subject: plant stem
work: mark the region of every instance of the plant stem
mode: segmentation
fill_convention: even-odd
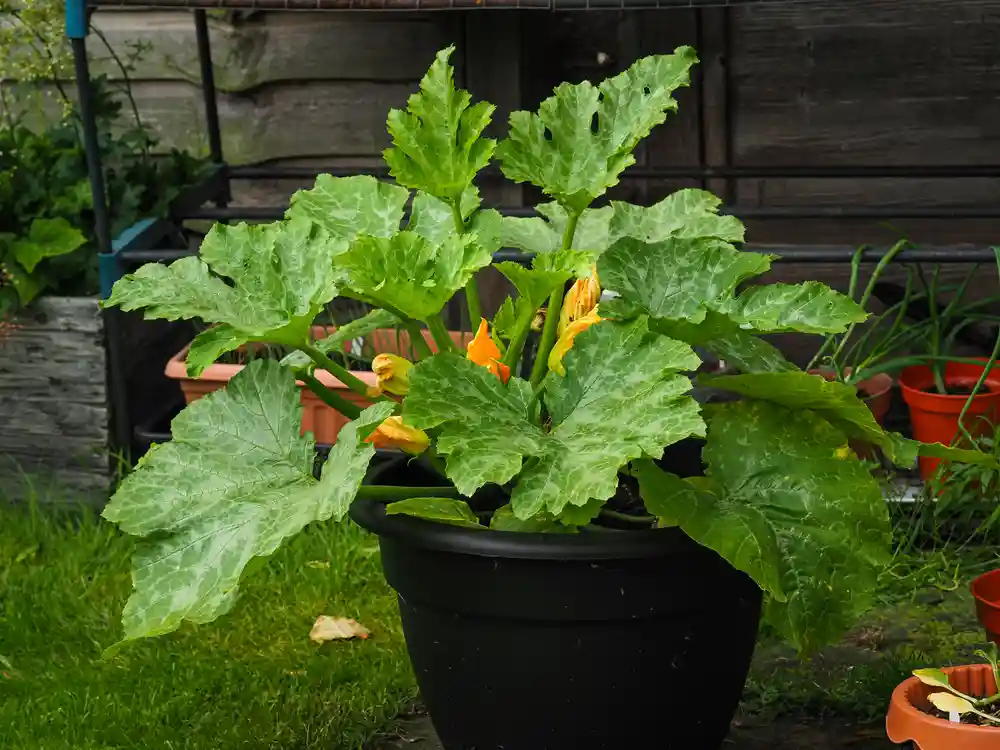
[[[316,396],[329,406],[336,410],[349,419],[356,419],[361,413],[362,409],[323,384],[313,376],[308,373],[302,372],[297,375]]]
[[[866,308],[876,285],[882,273],[896,255],[909,244],[903,240],[894,245],[879,261],[873,271],[861,299],[858,303],[862,310]],[[851,337],[858,324],[852,322],[831,357],[838,372],[844,368],[839,357]],[[856,254],[856,258],[861,258]]]
[[[432,316],[427,320],[427,324],[437,346],[439,352],[445,352],[458,353],[458,348],[453,340],[440,316]],[[420,339],[423,340],[422,334]]]
[[[462,495],[452,486],[427,487],[383,486],[363,485],[358,490],[356,496],[361,499],[369,499],[387,503],[395,501],[418,497],[435,497],[458,498]]]
[[[515,332],[508,349],[503,357],[502,362],[513,370],[520,359],[525,344],[536,312],[535,308],[529,306],[525,308],[521,316],[515,323]]]
[[[975,443],[971,435],[968,431],[964,424],[964,418],[973,401],[990,373],[1000,354],[1000,330],[998,330],[997,336],[993,350],[976,384],[964,405],[958,419],[959,428],[962,434],[969,442],[971,447],[975,447]],[[998,273],[1000,276],[1000,248],[993,247],[995,255]]]
[[[531,385],[537,388],[548,371],[548,361],[549,355],[556,341],[558,322],[566,287],[561,286],[552,293],[549,299],[546,317],[530,378]],[[576,228],[582,212],[569,213],[561,245],[561,250],[567,250],[571,248]]]
[[[434,354],[424,336],[422,327],[416,321],[408,321],[403,324],[403,328],[409,333],[411,345],[415,353],[422,359],[431,357]]]
[[[320,350],[311,345],[301,343],[297,348],[307,354],[314,363],[334,376],[352,391],[373,401],[387,401],[391,400],[384,396],[373,397],[368,394],[369,385],[352,374],[344,367],[336,363]]]
[[[480,298],[475,273],[465,286],[466,302],[472,330],[474,330],[482,317]],[[450,203],[456,231],[460,236],[465,233],[466,225],[461,209],[461,196]]]

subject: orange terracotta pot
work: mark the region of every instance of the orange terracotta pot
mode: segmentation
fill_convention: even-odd
[[[926,697],[930,694],[941,690],[924,684],[915,677],[911,677],[900,684],[893,692],[886,720],[886,730],[890,740],[898,744],[913,742],[917,750],[997,750],[1000,746],[1000,727],[984,727],[968,724],[954,723],[926,713],[933,708]],[[980,664],[947,668],[943,670],[949,677],[949,682],[958,690],[975,697],[985,697],[996,693],[997,688],[990,665]]]
[[[167,377],[178,380],[187,404],[223,387],[242,369],[244,365],[216,363],[210,366],[197,378],[188,377],[185,362],[190,344],[168,360],[165,370]],[[302,432],[312,432],[317,442],[323,444],[331,444],[335,442],[340,430],[349,420],[323,402],[299,382],[303,405]],[[411,356],[410,337],[407,332],[393,329],[379,329],[366,337],[375,352]],[[371,401],[351,391],[343,383],[326,371],[319,370],[314,374],[318,380],[351,402],[363,408],[371,405]],[[376,385],[376,378],[372,372],[364,370],[351,370],[352,374],[370,386]],[[472,334],[454,331],[449,334],[461,348],[471,339]],[[314,327],[313,338],[321,338],[333,332],[334,328]],[[438,350],[429,331],[424,330],[422,334],[433,352]]]
[[[976,603],[977,617],[986,630],[988,639],[1000,646],[1000,568],[979,576],[972,582],[971,590]]]
[[[907,368],[900,373],[899,382],[903,397],[909,407],[914,438],[922,442],[950,445],[959,432],[958,417],[968,399],[967,395],[945,395],[927,391],[935,386],[931,367],[921,365]],[[974,436],[984,434],[990,430],[989,423],[995,423],[1000,409],[1000,363],[992,368],[984,384],[984,390],[975,396],[964,420],[968,430]],[[954,362],[948,362],[945,367],[944,378],[946,385],[972,388],[979,379],[988,360],[982,359],[984,365]],[[939,459],[921,457],[919,461],[921,475],[926,480],[930,479],[940,463]]]

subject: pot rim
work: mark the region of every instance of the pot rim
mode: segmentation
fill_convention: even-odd
[[[978,576],[970,583],[970,590],[973,596],[976,600],[992,609],[1000,611],[1000,600],[987,598],[982,594],[980,590],[985,582],[994,578],[1000,578],[1000,569],[994,569]]]
[[[941,394],[927,391],[923,389],[933,383],[929,365],[925,364],[907,366],[901,371],[898,381],[905,400],[909,403],[913,403],[913,399],[932,399],[944,403],[964,403],[968,398],[968,394]],[[975,400],[986,399],[1000,399],[1000,361],[991,368],[984,383],[991,385],[992,391],[976,393]],[[946,382],[954,382],[978,379],[978,375],[962,376],[957,377],[946,370],[944,377]],[[981,360],[984,366],[988,362],[988,358],[976,358]],[[979,374],[985,367],[978,367]],[[973,364],[968,367],[977,367]]]
[[[401,514],[392,516],[385,512],[385,504],[374,499],[358,498],[350,506],[350,516],[359,526],[380,536],[395,539],[405,539],[408,544],[430,550],[483,557],[560,561],[577,560],[620,560],[672,555],[690,550],[693,545],[706,550],[677,528],[629,531],[611,529],[594,534],[555,534],[497,531],[485,528],[481,531],[427,520]]]
[[[918,737],[920,728],[932,735],[947,734],[952,741],[947,747],[956,750],[974,750],[979,748],[996,747],[996,742],[1000,735],[1000,726],[995,727],[955,723],[928,714],[913,704],[908,694],[924,685],[915,677],[909,677],[895,688],[890,699],[890,707],[886,719],[887,733],[891,741],[897,744],[910,741],[916,744],[927,741],[927,737]],[[980,671],[991,670],[991,666],[984,664],[970,664],[942,668],[944,672],[949,675],[957,671]],[[929,746],[927,750],[934,750],[945,745]],[[991,744],[981,744],[987,741]]]

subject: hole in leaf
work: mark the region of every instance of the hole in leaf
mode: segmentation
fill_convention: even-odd
[[[600,124],[599,123],[598,114],[595,112],[592,117],[591,124],[591,132],[596,135],[599,131]]]

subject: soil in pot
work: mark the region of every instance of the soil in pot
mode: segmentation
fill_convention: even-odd
[[[930,367],[922,365],[905,368],[900,375],[899,382],[903,397],[909,407],[913,437],[923,442],[951,444],[959,433],[958,419],[968,399],[969,394],[983,372],[986,361],[982,365],[953,362],[947,363],[944,374],[945,385],[950,389],[965,389],[965,393],[938,394],[934,386],[934,377]],[[996,422],[1000,400],[1000,366],[994,366],[988,375],[982,390],[974,397],[965,417],[965,426],[972,435],[981,435],[992,429],[989,424]],[[939,464],[939,459],[920,457],[920,473],[925,480],[930,479]]]
[[[968,717],[963,717],[961,722],[952,722],[930,703],[928,696],[943,689],[927,685],[912,676],[899,685],[893,692],[886,720],[886,728],[889,739],[898,744],[912,742],[917,750],[997,750],[1000,746],[1000,726],[982,726]],[[998,691],[990,665],[978,664],[943,669],[951,683],[957,690],[975,697],[992,696]]]
[[[385,577],[397,592],[406,641],[423,698],[445,750],[619,750],[650,745],[650,716],[657,720],[656,746],[662,748],[716,750],[724,740],[744,684],[754,648],[762,596],[751,579],[676,529],[632,531],[603,530],[573,535],[549,535],[483,531],[443,525],[401,515],[387,516],[381,504],[358,500],[350,512],[355,521],[378,534]],[[379,478],[383,483],[408,484],[413,468],[404,466]]]

